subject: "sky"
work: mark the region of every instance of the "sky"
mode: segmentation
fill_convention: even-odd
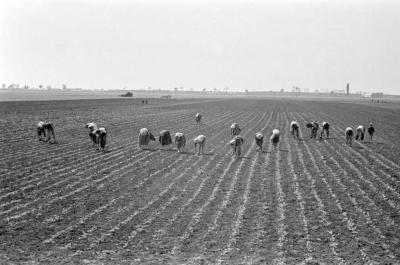
[[[229,91],[291,90],[295,86],[312,91],[319,89],[344,89],[349,82],[351,91],[383,92],[400,95],[400,1],[355,0],[339,1],[308,0],[230,1],[226,0],[204,1],[184,0],[166,1],[136,1],[119,0],[115,1],[63,0],[2,0],[0,4],[0,83],[13,83],[59,87],[64,83],[69,87],[93,89],[129,89],[152,88],[171,89],[175,87],[192,88],[197,90],[229,87]]]

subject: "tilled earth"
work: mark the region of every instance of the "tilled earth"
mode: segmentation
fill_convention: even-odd
[[[345,264],[400,263],[400,134],[400,108],[382,108],[377,105],[280,99],[153,100],[148,106],[135,99],[105,99],[100,100],[51,101],[2,103],[0,107],[0,149],[0,259],[3,263],[54,264],[245,264]],[[187,152],[179,155],[173,145],[162,149],[157,142],[151,143],[149,150],[140,151],[137,142],[138,130],[145,126],[156,135],[164,128],[173,133],[182,132],[188,137]],[[368,125],[369,121],[374,123],[377,133],[374,141],[355,142],[352,147],[345,145],[344,130],[347,126]],[[101,152],[92,147],[84,125],[92,120],[108,129],[107,151]],[[232,157],[229,147],[229,127],[234,121],[240,124],[245,142],[241,158]],[[37,141],[35,125],[42,119],[52,121],[55,126],[58,143],[52,144]],[[305,123],[312,120],[331,123],[330,139],[311,140]],[[206,152],[202,155],[195,154],[192,139],[199,134],[207,135]],[[301,125],[302,140],[294,140],[289,130],[289,123],[296,119]],[[253,135],[259,131],[265,134],[263,152],[256,152]],[[282,132],[278,148],[274,149],[268,140],[274,127]],[[193,117],[197,111],[203,114],[202,124],[196,124]]]

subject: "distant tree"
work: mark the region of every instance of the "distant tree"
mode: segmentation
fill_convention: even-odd
[[[297,95],[299,95],[301,91],[300,87],[294,86],[293,88],[293,92]]]
[[[131,92],[126,92],[126,93],[119,96],[124,97],[132,97],[133,95],[133,93]]]
[[[381,92],[377,92],[375,93],[371,93],[371,97],[372,99],[376,99],[377,103],[381,102],[379,101],[383,102],[383,100],[384,94]]]
[[[284,93],[284,89],[282,89],[281,88],[280,93]]]
[[[371,93],[371,98],[383,98],[384,94],[381,92],[377,92],[375,93]]]
[[[245,89],[245,93],[249,93],[248,89]]]

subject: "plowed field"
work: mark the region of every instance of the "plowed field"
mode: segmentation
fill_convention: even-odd
[[[400,107],[382,108],[377,105],[280,99],[153,100],[149,105],[142,105],[139,99],[110,99],[106,100],[76,100],[72,101],[4,102],[0,105],[0,175],[0,258],[4,263],[85,264],[275,264],[322,263],[329,264],[400,263]],[[156,135],[163,129],[185,133],[189,140],[202,133],[207,136],[205,155],[194,154],[192,141],[188,141],[188,153],[178,154],[173,146],[162,149],[157,142],[151,143],[150,150],[140,151],[137,144],[137,134],[141,127],[147,127]],[[372,121],[377,132],[375,140],[345,146],[344,129],[348,126],[367,125]],[[93,148],[84,125],[92,120],[108,129],[107,152],[101,152]],[[229,127],[232,122],[240,123],[245,141],[241,159],[231,156],[229,146]],[[331,124],[331,139],[311,140],[305,123],[310,120],[327,121]],[[52,121],[56,128],[57,145],[37,141],[36,124],[41,119]],[[301,125],[302,141],[293,140],[289,130],[289,122],[296,119]],[[263,152],[256,152],[253,138],[257,131],[263,132],[266,139]],[[281,140],[276,151],[267,140],[273,128],[281,130]],[[196,112],[203,113],[203,121],[198,126],[193,119]]]

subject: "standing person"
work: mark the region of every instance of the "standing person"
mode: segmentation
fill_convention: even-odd
[[[373,135],[375,131],[375,130],[372,123],[369,123],[369,126],[367,131],[368,131],[370,141],[374,140],[373,139]]]
[[[263,139],[264,137],[262,133],[258,132],[255,135],[256,150],[258,151],[262,151]]]

